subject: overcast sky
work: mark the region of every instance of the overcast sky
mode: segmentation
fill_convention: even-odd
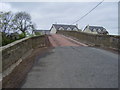
[[[75,21],[77,20],[84,15],[99,3],[100,2],[9,2],[5,3],[0,3],[0,7],[2,4],[2,11],[13,11],[11,12],[15,13],[19,11],[25,11],[31,15],[32,19],[33,22],[36,23],[37,27],[37,29],[50,29],[50,28],[54,23],[61,24],[71,24]],[[102,26],[106,28],[110,34],[118,34],[118,3],[116,2],[103,2],[102,4],[97,7],[97,8],[84,18],[80,21],[76,23],[78,24],[80,29],[84,29],[86,25],[90,24],[88,25]]]

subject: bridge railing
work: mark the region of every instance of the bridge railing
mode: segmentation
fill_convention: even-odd
[[[120,49],[120,45],[119,40],[120,40],[120,36],[110,35],[103,35],[93,34],[81,32],[75,31],[58,31],[57,33],[65,35],[70,36],[74,38],[76,38],[82,42],[86,44],[97,46],[110,48],[118,50]]]

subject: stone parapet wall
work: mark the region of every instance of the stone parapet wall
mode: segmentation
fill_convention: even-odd
[[[93,34],[81,32],[73,31],[58,31],[57,33],[69,36],[73,36],[72,37],[77,39],[86,44],[97,46],[109,48],[111,48],[116,50],[120,50],[120,46],[119,39],[120,41],[120,36],[110,35],[103,35]]]
[[[20,58],[33,49],[38,48],[46,47],[49,43],[47,37],[48,36],[43,35],[41,36],[36,36],[28,38],[25,38],[14,42],[5,46],[1,47],[1,51],[0,52],[2,52],[2,71],[0,71],[0,72],[4,71],[8,68],[13,64],[17,62]]]

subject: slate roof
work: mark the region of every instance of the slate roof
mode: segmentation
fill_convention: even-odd
[[[102,32],[105,28],[98,26],[89,26],[89,28],[92,32],[93,30],[94,29],[99,30],[99,28]]]
[[[65,30],[67,30],[67,28],[70,28],[72,31],[75,27],[76,28],[79,30],[77,26],[75,25],[70,25],[58,24],[53,24],[53,26],[57,29],[55,30],[59,30],[60,26],[61,27]]]
[[[94,32],[94,28],[98,34],[108,33],[104,27],[98,26],[89,26],[89,29],[93,32]],[[85,30],[87,27],[86,25]],[[99,30],[100,28],[100,32]]]

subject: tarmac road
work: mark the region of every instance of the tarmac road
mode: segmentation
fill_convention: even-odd
[[[50,42],[54,43],[54,48],[51,49],[42,56],[39,57],[31,71],[29,72],[27,77],[22,87],[23,88],[118,88],[118,55],[111,52],[99,49],[76,44],[72,42],[68,41],[69,44],[65,44],[65,47],[62,43],[62,40],[64,43],[65,38],[64,37],[55,35],[54,38],[57,37],[59,37],[57,39]],[[59,41],[60,42],[57,47],[57,42]],[[60,39],[59,38],[60,37],[64,39],[64,40]],[[51,39],[52,40],[52,36]]]

